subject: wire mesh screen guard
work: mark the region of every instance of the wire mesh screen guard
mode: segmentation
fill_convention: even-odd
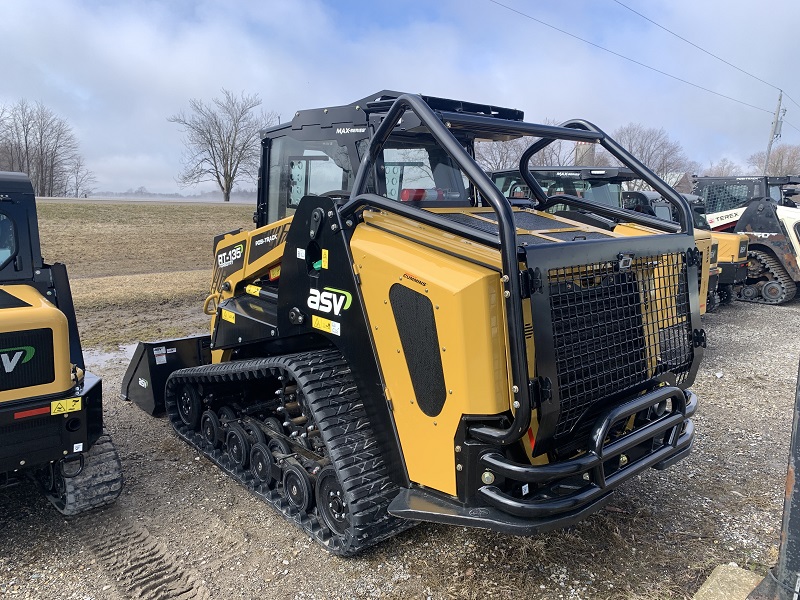
[[[612,395],[644,383],[656,376],[669,372],[674,373],[678,386],[688,375],[693,357],[687,271],[683,252],[642,257],[632,260],[629,268],[622,268],[618,261],[553,268],[547,272],[560,404],[560,411],[555,436],[570,432],[590,407]]]

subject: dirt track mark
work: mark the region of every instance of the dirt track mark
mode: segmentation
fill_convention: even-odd
[[[210,600],[210,593],[193,570],[182,566],[166,550],[164,546],[141,525],[129,522],[111,509],[71,521],[72,527],[88,549],[97,557],[123,597],[145,600]]]

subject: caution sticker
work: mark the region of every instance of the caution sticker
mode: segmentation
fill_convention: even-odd
[[[261,289],[259,286],[254,285],[250,284],[252,285],[247,285],[245,289],[246,293],[247,293],[254,296],[259,296]]]
[[[327,249],[323,249],[322,252],[322,269],[328,269],[328,258],[329,254]]]
[[[71,398],[63,400],[52,401],[51,404],[50,414],[52,415],[80,411],[82,407],[82,398],[78,397],[79,398]]]
[[[232,312],[224,309],[222,309],[221,313],[222,319],[231,323],[235,324],[235,313]]]
[[[312,314],[312,327],[331,334],[339,336],[341,335],[341,326],[340,322],[332,321]]]

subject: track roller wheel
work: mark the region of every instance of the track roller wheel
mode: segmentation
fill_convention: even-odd
[[[317,474],[317,480],[315,488],[317,509],[322,518],[333,534],[342,539],[350,527],[350,514],[342,487],[337,478],[335,469],[329,464]]]
[[[278,418],[274,417],[268,417],[263,420],[264,425],[269,429],[277,433],[283,433],[283,427],[282,423]]]
[[[201,433],[204,440],[214,448],[219,448],[222,440],[220,435],[221,429],[221,424],[219,419],[215,413],[211,410],[207,410],[202,414],[201,421]]]
[[[257,424],[250,420],[244,420],[241,425],[244,430],[249,436],[250,440],[253,444],[258,443],[266,443],[267,439],[264,433],[261,429]]]
[[[720,305],[727,305],[731,303],[734,296],[733,286],[729,284],[725,285],[718,286],[718,292],[720,300]]]
[[[241,468],[245,468],[249,461],[251,444],[245,431],[242,426],[236,423],[229,424],[226,440],[228,455],[235,464]]]
[[[286,455],[294,453],[292,449],[288,442],[280,438],[275,438],[269,439],[268,446],[269,450],[274,453]]]
[[[274,481],[272,477],[272,469],[275,464],[275,460],[272,453],[264,443],[258,442],[252,446],[250,453],[250,468],[251,472],[258,482],[262,484],[272,485]]]
[[[283,494],[292,506],[301,512],[306,513],[313,507],[314,501],[314,490],[309,475],[303,467],[294,462],[289,462],[285,467],[283,477]]]
[[[754,285],[747,285],[742,288],[741,292],[741,296],[743,300],[748,301],[753,301],[759,297],[759,292],[758,288]]]
[[[237,419],[235,411],[231,407],[225,406],[219,409],[219,417],[222,423],[235,422]]]
[[[779,281],[772,281],[765,283],[761,290],[762,296],[769,302],[776,303],[780,300],[784,293],[784,289]]]
[[[200,423],[202,404],[200,396],[196,389],[191,384],[184,384],[177,398],[177,406],[178,414],[182,422],[193,431],[198,430]]]

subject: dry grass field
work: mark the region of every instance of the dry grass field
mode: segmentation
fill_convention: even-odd
[[[82,339],[84,346],[110,348],[140,339],[155,339],[179,336],[203,329],[209,318],[202,314],[202,304],[210,285],[212,258],[212,240],[215,235],[238,228],[252,229],[253,206],[240,204],[125,202],[77,202],[53,200],[39,203],[38,208],[43,257],[49,262],[64,262],[68,267]]]

